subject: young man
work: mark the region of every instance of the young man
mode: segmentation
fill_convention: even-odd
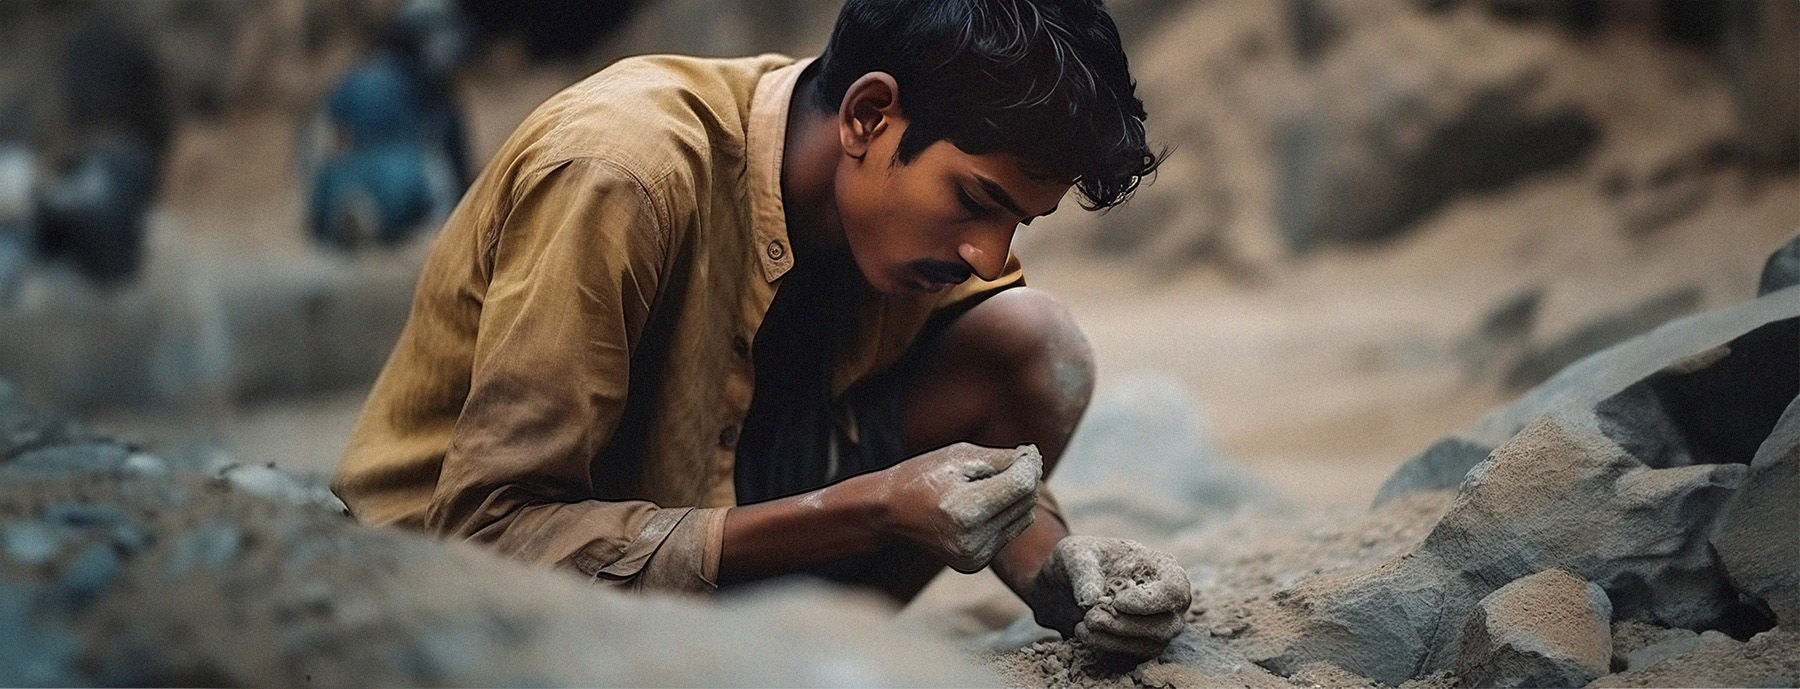
[[[811,62],[770,55],[733,61],[654,56],[624,60],[551,98],[519,127],[451,215],[423,271],[410,320],[365,409],[333,486],[361,519],[486,543],[509,555],[640,588],[694,591],[800,571],[879,588],[905,601],[946,564],[966,573],[990,565],[1047,626],[1129,656],[1154,656],[1181,627],[1190,596],[1186,576],[1170,557],[1121,540],[1070,536],[1040,478],[1060,455],[1092,392],[1092,354],[1066,311],[1047,295],[1025,287],[1008,247],[1017,226],[1054,211],[1072,185],[1093,209],[1120,203],[1155,165],[1115,27],[1096,0],[848,0],[824,55]]]

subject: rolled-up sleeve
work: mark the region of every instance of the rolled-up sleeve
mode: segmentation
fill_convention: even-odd
[[[428,528],[443,535],[488,544],[507,555],[540,564],[571,567],[594,578],[637,588],[706,592],[714,587],[725,508],[664,507],[645,500],[605,498],[623,495],[630,478],[595,474],[594,460],[615,431],[625,406],[632,352],[654,305],[668,241],[669,219],[633,174],[606,160],[582,159],[558,163],[520,179],[509,212],[495,220],[487,236],[488,285],[481,307],[468,395],[456,422],[425,520]]]

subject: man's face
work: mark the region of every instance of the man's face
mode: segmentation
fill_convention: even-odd
[[[906,164],[895,163],[894,153],[907,125],[897,117],[871,141],[862,159],[844,158],[836,172],[836,203],[847,244],[862,275],[879,292],[897,295],[924,295],[939,292],[974,275],[991,280],[1002,275],[1016,226],[1051,212],[1071,186],[1068,182],[1045,181],[1027,174],[1016,157],[1005,153],[970,155],[946,140],[935,141]]]

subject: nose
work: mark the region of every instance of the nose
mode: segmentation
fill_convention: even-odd
[[[1009,253],[1010,241],[1016,226],[1009,224],[1003,227],[987,228],[978,236],[970,238],[958,246],[958,254],[971,268],[977,276],[984,280],[995,280],[1003,274]]]

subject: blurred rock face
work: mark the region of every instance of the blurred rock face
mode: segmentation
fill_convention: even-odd
[[[1584,177],[1598,165],[1618,183],[1581,189],[1632,237],[1643,237],[1704,207],[1742,203],[1713,190],[1720,175],[1791,175],[1800,145],[1800,122],[1796,122],[1800,15],[1789,3],[1542,1],[1285,0],[1278,3],[1118,3],[1121,16],[1154,15],[1156,22],[1122,22],[1153,135],[1174,148],[1161,176],[1118,212],[1077,223],[1089,248],[1174,264],[1203,258],[1236,269],[1326,248],[1380,245],[1414,233],[1457,204]],[[1644,114],[1649,106],[1668,116]]]
[[[1321,86],[1289,116],[1275,126],[1274,147],[1279,178],[1274,218],[1292,247],[1303,250],[1325,243],[1355,243],[1385,240],[1403,232],[1459,194],[1497,190],[1524,178],[1570,166],[1590,152],[1601,135],[1600,124],[1572,103],[1542,104],[1542,64],[1522,63],[1502,74],[1470,74],[1453,66],[1456,46],[1383,35],[1377,26],[1350,26],[1361,31],[1352,38],[1337,35],[1364,3],[1294,0],[1289,29],[1302,65],[1313,65]]]
[[[489,39],[512,38],[521,40],[530,55],[538,59],[572,59],[587,53],[604,37],[626,21],[640,3],[635,0],[537,0],[533,2],[508,2],[504,0],[456,0],[456,4],[466,13],[475,29]]]
[[[38,181],[36,248],[43,257],[67,261],[94,282],[112,286],[134,278],[141,262],[146,216],[160,186],[161,168],[173,129],[161,66],[142,32],[111,18],[93,18],[73,35],[62,52],[59,69],[65,147],[51,158],[53,173]]]

